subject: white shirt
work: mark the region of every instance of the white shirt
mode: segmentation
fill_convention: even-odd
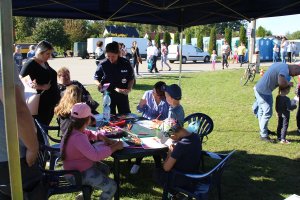
[[[98,46],[95,50],[95,54],[99,57],[105,52],[99,47]]]
[[[287,45],[287,52],[292,52],[292,44],[288,44],[290,45]]]
[[[147,59],[148,59],[152,56],[154,55],[154,50],[153,46],[148,46],[147,49]]]
[[[230,46],[225,44],[223,45],[222,46],[222,53],[228,53],[229,47]]]

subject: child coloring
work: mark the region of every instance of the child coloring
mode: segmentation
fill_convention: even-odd
[[[276,98],[276,110],[278,117],[277,136],[277,137],[280,142],[281,143],[285,144],[289,144],[290,143],[287,139],[286,141],[286,136],[289,124],[290,115],[290,111],[294,110],[297,107],[295,103],[292,103],[292,102],[288,96],[287,98],[287,96],[290,91],[290,87],[285,87],[287,88],[279,88],[279,93],[277,97]]]
[[[112,179],[108,177],[109,171],[108,167],[100,161],[110,156],[114,152],[123,148],[122,142],[116,142],[107,138],[99,133],[94,133],[85,129],[89,125],[92,115],[90,107],[84,103],[77,103],[72,107],[71,114],[71,122],[61,144],[61,157],[63,161],[63,166],[65,170],[79,170],[82,175],[82,183],[85,185],[91,185],[94,189],[103,190],[99,198],[101,200],[107,200],[112,199],[116,190],[116,184]],[[73,176],[67,176],[66,179],[72,183],[74,182]],[[90,143],[91,140],[97,140],[104,141],[93,144]]]

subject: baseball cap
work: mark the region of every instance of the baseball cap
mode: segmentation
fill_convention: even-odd
[[[94,117],[89,106],[85,103],[77,103],[72,107],[71,114],[72,117],[80,119],[90,117],[88,116]]]
[[[16,45],[15,49],[16,48],[17,49],[21,49],[21,46],[20,45]]]
[[[173,99],[177,100],[181,100],[182,94],[181,89],[177,84],[173,84],[169,86],[163,86],[162,90],[168,93]]]

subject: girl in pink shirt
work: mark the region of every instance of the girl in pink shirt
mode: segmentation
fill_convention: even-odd
[[[110,156],[114,152],[123,148],[122,142],[116,142],[107,138],[100,133],[96,133],[86,130],[86,128],[90,123],[91,117],[92,115],[90,107],[84,103],[76,103],[71,110],[71,123],[65,135],[61,144],[61,157],[63,161],[63,167],[67,170],[79,170],[82,174],[82,184],[91,186],[95,189],[102,190],[102,194],[100,196],[99,200],[108,200],[112,199],[116,190],[116,185],[114,181],[108,177],[109,171],[108,167],[100,161]],[[73,183],[75,178],[70,176],[66,179],[72,183]],[[103,141],[93,144],[89,143],[94,140],[99,140]]]

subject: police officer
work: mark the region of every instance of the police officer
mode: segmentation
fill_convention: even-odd
[[[119,46],[117,42],[113,42],[106,45],[106,55],[107,59],[106,59],[98,65],[97,69],[94,76],[94,79],[99,91],[102,91],[102,86],[106,83],[111,83],[108,89],[110,96],[111,100],[111,104],[110,106],[112,114],[116,114],[116,107],[118,110],[118,114],[124,114],[131,113],[129,103],[128,95],[131,91],[134,83],[134,73],[130,63],[128,60],[119,56]]]

